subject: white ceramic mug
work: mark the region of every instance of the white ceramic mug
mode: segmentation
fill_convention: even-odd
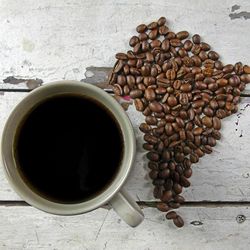
[[[74,81],[59,81],[46,84],[34,90],[25,97],[15,108],[10,115],[5,125],[2,136],[1,147],[1,155],[4,171],[10,184],[19,196],[25,200],[26,202],[39,209],[50,213],[62,215],[71,215],[85,213],[97,208],[107,203],[109,203],[121,218],[128,224],[133,227],[138,225],[142,221],[144,217],[140,208],[137,204],[122,187],[132,167],[136,150],[135,138],[132,126],[125,112],[119,104],[108,94],[102,90],[92,85]],[[119,170],[116,176],[107,188],[102,191],[101,193],[90,199],[80,203],[70,204],[63,204],[50,201],[44,198],[31,189],[29,187],[21,177],[17,169],[16,160],[14,156],[13,149],[14,140],[17,129],[20,123],[33,107],[43,100],[56,95],[65,93],[77,94],[81,94],[97,100],[101,103],[113,114],[121,129],[124,141],[124,149],[123,158],[120,164]]]

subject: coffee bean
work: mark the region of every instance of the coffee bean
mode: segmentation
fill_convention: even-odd
[[[180,86],[180,90],[184,92],[190,92],[192,89],[192,85],[187,83],[185,84],[184,84]]]
[[[147,26],[145,24],[141,24],[136,27],[136,31],[139,33],[143,33],[143,32],[147,31]]]
[[[144,109],[144,106],[141,100],[137,98],[134,100],[134,102],[136,109],[136,110],[141,111],[145,110]]]
[[[147,150],[148,151],[152,150],[154,147],[153,145],[146,143],[143,144],[143,149]]]
[[[217,130],[219,130],[221,127],[221,122],[219,118],[217,117],[213,117],[212,121],[213,119],[213,128]]]
[[[192,40],[194,44],[200,44],[201,40],[200,36],[198,34],[194,34],[196,35],[193,35]]]
[[[149,101],[153,101],[154,100],[156,96],[154,90],[150,88],[147,88],[145,91],[145,98]]]
[[[156,170],[151,170],[149,173],[149,177],[153,180],[157,178],[158,176],[158,171]]]
[[[209,136],[207,142],[209,146],[214,147],[216,144],[216,139],[210,136],[210,138]]]
[[[211,117],[215,114],[214,113],[213,109],[209,108],[210,107],[205,107],[203,110],[203,112],[206,116]]]
[[[229,65],[224,66],[222,70],[223,70],[223,73],[229,73],[233,72],[234,68],[235,67],[231,64],[227,64]]]
[[[187,31],[181,31],[177,33],[176,32],[176,37],[181,40],[188,38],[189,34]]]
[[[168,97],[167,101],[168,105],[172,107],[177,105],[178,101],[177,101],[176,97],[171,95],[171,96]]]
[[[241,81],[245,83],[250,83],[250,74],[242,74],[240,77]]]
[[[162,196],[164,189],[164,187],[162,186],[157,186],[159,187],[155,187],[153,193],[154,197],[157,199],[158,199]]]
[[[184,175],[186,178],[190,178],[192,175],[192,170],[193,169],[189,168],[184,171]]]
[[[160,202],[159,204],[158,202],[156,206],[159,211],[163,212],[167,212],[171,209],[166,203]]]
[[[180,204],[185,202],[185,201],[184,197],[180,195],[176,195],[174,198],[174,200],[176,203],[180,203]]]
[[[153,40],[157,38],[158,34],[158,30],[156,29],[154,29],[150,31],[148,35],[149,39]]]
[[[208,57],[213,60],[215,61],[219,59],[219,57],[218,53],[214,51],[210,51],[209,53],[208,51]]]
[[[164,26],[160,26],[159,29],[159,34],[161,35],[165,35],[169,32],[169,28],[167,26],[163,25]]]
[[[152,22],[146,27],[150,30],[156,29],[158,25],[157,22]]]
[[[234,76],[230,77],[228,81],[231,86],[233,87],[237,87],[240,83],[240,77],[236,75],[232,75]]]
[[[159,172],[159,177],[165,179],[169,177],[170,175],[170,170],[167,168]]]
[[[156,125],[157,123],[157,118],[153,116],[147,116],[145,120],[148,125]]]
[[[157,113],[161,112],[163,108],[162,107],[160,103],[156,101],[154,101],[149,104],[149,108],[154,112],[158,112]]]
[[[178,215],[177,217],[173,219],[174,224],[178,227],[183,227],[184,226],[184,222],[182,218]]]
[[[170,152],[168,150],[164,150],[162,154],[162,159],[167,161],[170,160],[171,156],[170,157]]]
[[[220,78],[222,79],[219,79],[215,82],[220,86],[218,87],[223,87],[227,85],[228,84],[228,80],[226,79]]]
[[[147,156],[147,158],[151,161],[155,161],[156,163],[159,159],[160,158],[158,153],[154,152],[148,152],[146,156]]]
[[[190,40],[186,40],[184,43],[184,48],[186,51],[190,51],[192,48],[193,44]]]
[[[248,65],[244,65],[243,70],[244,73],[246,74],[250,74],[250,66]]]
[[[209,51],[211,47],[210,46],[210,45],[204,42],[201,42],[200,45],[202,50],[207,51]]]
[[[175,211],[171,211],[166,214],[166,218],[169,220],[176,219],[178,215],[177,215]]]
[[[173,189],[176,194],[180,194],[182,191],[182,186],[180,184],[176,183],[173,185]]]
[[[161,201],[166,202],[167,202],[172,199],[172,191],[168,190],[169,191],[164,191],[161,197],[160,196]]]
[[[196,100],[198,101],[194,101],[192,104],[192,107],[195,108],[199,108],[204,106],[205,104],[206,103],[202,100]]]
[[[203,126],[204,124],[207,128],[211,128],[213,125],[212,118],[207,116],[204,116],[202,119],[202,120]]]
[[[226,117],[226,113],[225,110],[221,109],[218,109],[216,112],[216,116],[220,119],[222,119]]]
[[[157,138],[149,134],[145,134],[144,136],[144,140],[150,144],[154,145],[157,144],[158,140]]]
[[[158,25],[161,26],[165,24],[166,22],[166,18],[164,17],[160,17],[157,22]]]

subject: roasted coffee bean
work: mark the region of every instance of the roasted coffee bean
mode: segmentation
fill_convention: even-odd
[[[200,36],[198,34],[194,34],[196,35],[193,35],[192,40],[194,44],[200,44],[201,40]]]
[[[176,37],[181,40],[186,39],[189,35],[190,34],[186,31],[181,31],[177,33],[176,32]]]
[[[141,24],[136,27],[136,31],[139,33],[143,33],[143,32],[147,31],[147,26],[145,24]]]
[[[133,36],[133,38],[132,36],[129,42],[129,44],[132,48],[133,47],[138,43],[139,43],[139,38],[137,36]]]
[[[214,51],[210,51],[209,53],[208,51],[208,57],[213,60],[215,61],[219,59],[219,57],[218,53]]]
[[[150,161],[154,161],[157,162],[158,161],[160,157],[158,153],[154,152],[148,152],[146,156],[147,156],[147,157]]]
[[[158,171],[156,170],[151,170],[149,173],[149,177],[154,180],[155,179],[158,177]]]
[[[167,101],[168,105],[172,107],[177,105],[178,103],[178,102],[175,96],[172,95],[168,97]]]
[[[201,49],[205,51],[209,51],[211,47],[210,46],[210,45],[204,42],[201,42],[200,45]]]
[[[213,109],[209,108],[210,107],[205,107],[203,110],[203,112],[206,116],[211,117],[215,114],[214,113]]]
[[[130,91],[130,97],[134,99],[139,98],[143,96],[143,91],[138,89],[137,89]]]
[[[167,168],[159,172],[159,177],[163,179],[165,179],[169,177],[170,175],[170,170]]]
[[[146,143],[143,144],[143,149],[150,151],[151,150],[155,147],[154,146],[150,144]]]
[[[166,22],[166,18],[164,17],[160,17],[157,22],[158,25],[161,26],[165,24]]]
[[[176,194],[180,194],[182,191],[182,186],[180,184],[176,183],[174,183],[173,188],[173,189]]]
[[[164,26],[160,26],[159,29],[159,34],[161,35],[165,35],[169,32],[169,28],[167,26],[163,25]]]
[[[148,163],[148,168],[152,170],[158,170],[158,163],[150,161]]]
[[[167,212],[171,209],[166,203],[160,202],[159,204],[158,202],[156,206],[159,211],[163,212]]]
[[[216,144],[216,139],[210,136],[209,135],[207,142],[209,146],[214,147]]]
[[[151,127],[147,124],[145,123],[141,123],[139,127],[139,128],[143,133],[147,133],[151,131]]]
[[[162,195],[164,191],[164,187],[162,186],[158,186],[154,188],[153,194],[156,199],[160,199],[160,198]]]
[[[185,202],[185,201],[184,197],[180,195],[176,195],[174,198],[174,200],[176,203],[180,203],[181,204]]]
[[[176,219],[178,215],[177,215],[175,211],[171,211],[167,213],[166,216],[167,219],[170,220]]]
[[[213,117],[212,121],[213,119],[213,128],[217,130],[219,130],[221,127],[221,122],[219,118],[217,117]]]
[[[178,227],[183,227],[184,226],[184,222],[181,216],[178,215],[177,217],[173,219],[174,224]]]
[[[193,163],[197,163],[199,160],[199,158],[197,154],[193,153],[191,153],[190,156],[190,161]]]
[[[157,118],[156,118],[153,116],[147,116],[145,120],[148,125],[156,125],[157,123]]]
[[[137,98],[134,100],[134,102],[135,106],[138,111],[143,111],[144,110],[144,106],[141,100]]]
[[[150,88],[147,88],[145,91],[145,98],[149,101],[153,101],[156,97],[154,90]]]
[[[150,31],[148,35],[149,39],[153,40],[157,38],[158,34],[158,30],[156,29],[154,29]]]
[[[248,65],[244,65],[243,70],[244,73],[246,74],[250,74],[250,66]]]
[[[192,170],[193,169],[189,168],[184,171],[184,175],[186,178],[190,178],[192,175]]]
[[[241,81],[245,83],[250,83],[250,74],[242,74],[240,77]]]
[[[164,191],[160,199],[162,200],[160,201],[166,202],[170,201],[172,198],[172,194],[173,196],[172,191],[168,190],[169,191]]]
[[[211,128],[213,126],[213,122],[211,117],[205,116],[202,118],[202,122],[204,126],[205,125],[207,128]]]
[[[233,87],[237,87],[240,83],[240,77],[236,75],[233,75],[233,76],[229,78],[228,83]]]
[[[189,187],[191,184],[187,178],[183,176],[181,176],[180,179],[180,184],[184,187]]]
[[[180,203],[174,201],[170,201],[168,204],[170,207],[176,209],[180,207]]]
[[[224,72],[225,74],[233,72],[234,68],[235,67],[231,64],[227,64],[229,65],[225,65],[222,70],[223,70],[223,74]]]
[[[193,44],[190,40],[186,40],[184,43],[184,48],[186,51],[190,51],[192,48]]]
[[[151,111],[156,112],[158,113],[162,111],[163,109],[162,105],[158,102],[156,101],[151,102],[149,105],[149,109],[150,107]]]
[[[156,29],[158,25],[157,22],[152,22],[146,27],[150,30]]]
[[[226,113],[225,110],[221,109],[218,109],[216,112],[216,116],[220,119],[222,119],[226,117]]]
[[[150,144],[154,145],[157,144],[158,140],[157,138],[149,134],[145,134],[144,136],[144,140]]]

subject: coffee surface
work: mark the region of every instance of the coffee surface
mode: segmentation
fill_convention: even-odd
[[[90,198],[102,191],[110,184],[118,172],[122,157],[123,151],[123,138],[120,128],[112,114],[99,103],[79,95],[62,95],[48,99],[41,103],[24,119],[17,132],[15,140],[15,152],[19,172],[27,184],[37,193],[49,200],[61,203],[77,203]]]

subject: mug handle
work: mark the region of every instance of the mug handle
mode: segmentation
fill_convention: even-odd
[[[137,226],[143,221],[144,217],[144,215],[142,211],[139,206],[129,194],[123,189],[121,189],[109,202],[109,203],[115,211],[126,223],[132,227],[136,227]]]

